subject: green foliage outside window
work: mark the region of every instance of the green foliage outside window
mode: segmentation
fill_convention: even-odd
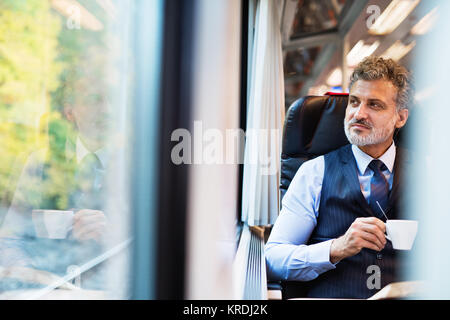
[[[35,189],[40,189],[40,199],[43,195],[46,200],[40,205],[56,209],[65,209],[67,205],[67,190],[71,188],[73,183],[70,179],[75,165],[65,157],[67,139],[75,136],[73,124],[64,117],[64,108],[75,101],[77,92],[74,83],[80,75],[79,65],[88,46],[99,41],[102,32],[91,32],[87,30],[69,30],[66,25],[66,19],[51,8],[51,2],[46,0],[1,0],[0,5],[0,158],[0,210],[0,219],[11,203],[13,196],[33,204],[34,197],[39,198]],[[21,195],[16,193],[17,184],[26,162],[32,154],[36,152],[43,156],[46,168],[46,176],[43,185],[29,177],[29,182]]]

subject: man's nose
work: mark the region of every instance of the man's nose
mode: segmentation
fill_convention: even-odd
[[[356,111],[354,115],[354,118],[359,119],[366,119],[367,117],[367,106],[363,103],[361,103]]]

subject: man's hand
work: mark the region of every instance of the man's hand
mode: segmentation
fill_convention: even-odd
[[[100,241],[105,232],[106,228],[106,217],[102,211],[96,210],[83,209],[76,212],[74,216],[73,230],[73,234],[74,238],[80,241],[90,240],[93,239],[97,241]]]
[[[330,254],[330,263],[336,263],[345,258],[356,255],[364,248],[371,249],[377,251],[381,251],[384,247],[386,243],[385,232],[385,223],[379,219],[374,217],[367,218],[357,218],[344,235],[334,240],[331,245]]]

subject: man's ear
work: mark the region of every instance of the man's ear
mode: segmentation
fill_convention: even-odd
[[[396,122],[395,127],[399,129],[399,128],[403,127],[406,123],[409,115],[409,110],[407,109],[402,109],[397,112],[398,116],[398,118]]]
[[[67,105],[65,106],[64,107],[63,112],[65,117],[66,117],[68,121],[73,122],[75,121],[74,114],[73,116],[72,106]]]

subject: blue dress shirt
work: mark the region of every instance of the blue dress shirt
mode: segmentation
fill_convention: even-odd
[[[311,245],[306,245],[317,223],[325,165],[323,155],[304,163],[296,173],[282,201],[282,209],[273,227],[265,248],[265,254],[269,278],[274,279],[308,281],[314,279],[324,272],[335,268],[335,264],[330,263],[330,250],[331,244],[334,239]],[[357,172],[362,194],[367,200],[370,195],[370,182],[374,172],[367,166],[374,159],[352,144],[352,151],[357,164],[358,172]],[[393,177],[393,170],[396,152],[395,144],[393,142],[386,152],[379,158],[387,168],[382,172],[388,181],[390,190],[392,189]]]

